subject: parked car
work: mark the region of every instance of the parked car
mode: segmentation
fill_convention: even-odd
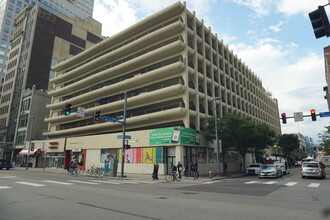
[[[295,164],[295,166],[301,166],[302,165],[302,161],[296,161]]]
[[[315,161],[305,161],[307,162],[303,162],[301,170],[302,171],[301,174],[302,178],[309,177],[316,177],[324,179],[326,177],[325,170],[325,165],[322,163]]]
[[[272,177],[276,178],[277,177],[282,177],[283,175],[281,168],[277,165],[273,164],[265,164],[260,171],[259,176],[259,178],[263,178]]]
[[[2,159],[0,159],[0,170],[2,170],[4,168],[8,170],[11,168],[12,168],[12,163],[10,161]]]
[[[262,163],[254,163],[250,165],[249,165],[246,170],[246,174],[250,175],[254,175],[256,174],[258,175],[263,165]]]

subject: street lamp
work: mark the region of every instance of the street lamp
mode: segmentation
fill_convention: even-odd
[[[26,170],[28,170],[28,166],[30,157],[31,145],[32,138],[32,134],[34,126],[34,116],[28,116],[32,119],[31,126],[29,137],[29,141],[28,152],[27,157]]]
[[[222,153],[222,149],[220,148],[218,136],[217,125],[217,115],[216,100],[221,100],[221,97],[213,97],[214,105],[215,122],[215,134],[216,138],[217,152],[217,160],[216,158],[217,164],[217,172],[219,177],[220,175],[220,161],[219,154],[220,150]]]

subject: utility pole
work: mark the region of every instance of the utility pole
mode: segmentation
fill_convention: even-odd
[[[126,119],[127,115],[126,117],[127,111],[127,92],[124,92],[124,108],[122,124],[123,125],[123,129],[122,146],[122,155],[121,172],[121,177],[125,177],[124,175],[124,171],[125,155],[125,151],[124,146],[126,142],[125,138],[126,130]]]
[[[32,138],[32,134],[34,126],[34,116],[30,116],[28,117],[32,118],[31,127],[29,136],[29,140],[28,151],[27,157],[26,170],[28,170],[28,166],[30,157],[31,145]]]
[[[216,100],[221,100],[221,97],[214,97],[213,99],[214,103],[214,107],[215,121],[215,134],[217,150],[217,156],[216,160],[217,164],[217,172],[219,177],[220,175],[220,156],[219,158],[220,148],[218,134],[217,128],[218,130],[217,121],[217,117],[218,119],[217,115]]]

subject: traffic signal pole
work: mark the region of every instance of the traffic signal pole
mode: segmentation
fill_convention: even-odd
[[[126,131],[126,122],[127,106],[127,92],[124,92],[124,108],[122,124],[123,126],[123,133],[122,137],[123,135],[122,142],[122,155],[121,172],[121,177],[125,177],[124,175],[124,171],[125,155],[125,150],[124,146],[126,143],[125,137]]]

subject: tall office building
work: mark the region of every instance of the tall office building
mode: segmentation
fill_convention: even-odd
[[[14,20],[18,13],[28,6],[32,6],[38,3],[49,7],[49,10],[52,10],[52,13],[56,15],[61,14],[65,15],[68,17],[73,18],[77,16],[81,18],[92,17],[93,14],[94,0],[39,0],[39,2],[36,0],[0,0],[0,88],[2,85],[3,80],[6,70],[6,65],[9,55],[9,51],[11,47],[11,43],[14,25],[15,25]]]
[[[47,91],[49,79],[53,77],[55,72],[51,71],[51,66],[57,63],[58,60],[68,56],[77,54],[97,43],[101,41],[101,24],[90,17],[80,18],[75,16],[71,18],[61,13],[57,13],[50,7],[43,4],[37,4],[39,5],[27,7],[16,16],[14,24],[14,32],[12,38],[10,55],[8,61],[7,71],[4,80],[0,105],[0,138],[6,142],[14,142],[16,126],[16,122],[24,119],[20,118],[29,118],[29,112],[22,111],[20,106],[21,100],[21,95],[23,90],[31,89],[34,85],[37,90],[43,89]],[[10,157],[11,151],[10,147],[7,147],[3,157]],[[20,139],[22,139],[23,134],[20,134]],[[37,117],[46,117],[40,115]]]
[[[45,120],[49,123],[48,131],[44,133],[51,138],[58,138],[100,134],[105,133],[120,132],[122,128],[119,123],[94,123],[92,115],[96,111],[100,111],[101,116],[115,117],[123,114],[124,99],[123,90],[127,95],[127,108],[129,120],[137,123],[127,123],[127,131],[181,126],[201,131],[207,124],[207,118],[214,115],[222,116],[229,113],[234,113],[243,117],[250,118],[257,124],[265,123],[278,134],[280,134],[280,126],[277,100],[262,86],[262,82],[251,69],[219,40],[204,23],[196,18],[194,13],[187,10],[185,5],[179,2],[147,18],[71,58],[58,63],[53,68],[57,73],[55,77],[50,80],[50,90],[48,94],[53,97],[50,105],[46,105],[50,110],[50,117]],[[80,118],[74,113],[68,116],[64,115],[63,109],[67,103],[71,103],[73,112],[80,106],[86,108],[86,117]],[[221,97],[221,100],[214,100],[214,97]],[[150,119],[142,122],[143,119]]]

